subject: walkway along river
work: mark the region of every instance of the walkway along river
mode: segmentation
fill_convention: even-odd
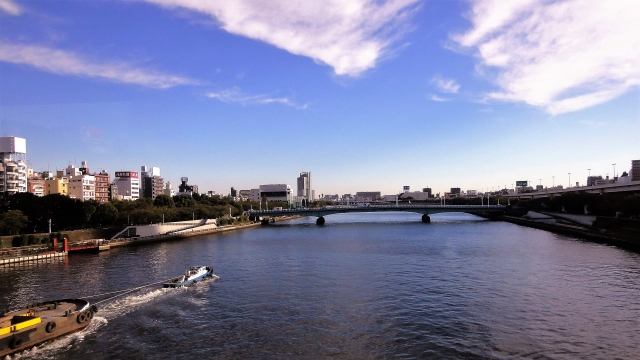
[[[488,221],[468,214],[440,214],[432,216],[431,225],[422,223],[419,215],[403,213],[329,215],[326,226],[316,226],[314,218],[303,218],[273,225],[144,246],[119,248],[97,254],[77,254],[58,260],[0,270],[0,307],[5,308],[40,300],[90,295],[133,287],[178,275],[191,265],[212,265],[220,280],[185,289],[150,288],[103,305],[89,329],[35,348],[14,358],[58,359],[165,358],[340,358],[478,358],[635,359],[640,338],[640,255],[634,252],[504,222]]]

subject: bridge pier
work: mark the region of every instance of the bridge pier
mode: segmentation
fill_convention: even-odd
[[[320,216],[316,221],[316,224],[319,225],[323,225],[325,224],[325,220],[324,217]]]
[[[426,223],[430,223],[430,216],[429,216],[425,214],[426,215],[422,215],[422,222]]]

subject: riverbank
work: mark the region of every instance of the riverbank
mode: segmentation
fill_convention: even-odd
[[[198,230],[194,229],[176,234],[160,235],[132,238],[122,238],[109,240],[103,239],[92,239],[73,242],[69,242],[70,252],[74,252],[74,247],[81,247],[81,250],[105,251],[117,247],[134,246],[167,241],[175,241],[187,238],[204,235],[208,235],[250,228],[263,225],[260,222],[253,222],[245,224],[221,226],[204,230]],[[0,265],[14,265],[20,263],[46,260],[55,257],[67,256],[67,252],[61,251],[63,249],[52,249],[48,247],[38,247],[41,252],[36,251],[35,247],[27,248],[13,248],[0,251]],[[274,222],[286,221],[298,218],[301,216],[277,217]]]
[[[611,230],[593,228],[595,227],[578,226],[571,224],[562,223],[550,224],[520,217],[505,215],[496,215],[484,214],[479,216],[492,220],[508,222],[519,225],[551,232],[580,238],[589,241],[617,246],[623,248],[640,251],[640,233],[634,234],[621,234]]]

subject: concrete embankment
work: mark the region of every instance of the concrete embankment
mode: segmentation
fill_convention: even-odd
[[[220,226],[213,228],[208,228],[205,230],[200,230],[196,228],[191,229],[177,233],[165,234],[129,239],[119,239],[105,240],[103,243],[103,250],[113,247],[117,247],[139,245],[149,243],[168,241],[173,241],[195,236],[206,235],[250,228],[262,225],[259,221],[245,224],[235,225]],[[285,221],[298,218],[301,216],[290,216],[288,217],[280,217],[275,219],[276,222]]]
[[[497,221],[504,221],[519,225],[538,229],[575,237],[582,239],[599,243],[608,244],[638,251],[640,248],[640,232],[634,233],[618,233],[615,231],[584,226],[578,226],[571,224],[565,224],[558,222],[554,224],[550,224],[520,217],[505,215],[498,215],[482,214],[481,217]]]
[[[261,222],[254,222],[238,225],[216,226],[204,225],[201,229],[195,228],[180,231],[176,233],[162,234],[144,237],[126,238],[120,238],[108,240],[102,239],[95,239],[69,242],[70,251],[77,250],[82,250],[86,251],[85,247],[91,247],[93,251],[101,251],[108,250],[113,247],[132,246],[167,241],[174,241],[190,237],[212,234],[261,226]],[[49,260],[55,258],[65,257],[69,254],[63,251],[40,246],[36,249],[32,247],[26,248],[13,248],[0,250],[0,266]],[[291,220],[301,216],[290,216],[275,219],[276,222]]]

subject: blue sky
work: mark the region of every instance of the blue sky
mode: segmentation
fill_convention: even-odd
[[[640,36],[640,4],[636,1],[427,1],[405,0],[375,1],[248,1],[162,0],[118,1],[34,1],[0,0],[0,131],[27,139],[29,166],[37,170],[60,169],[85,159],[93,171],[139,170],[141,165],[159,166],[165,179],[177,183],[182,175],[201,188],[228,194],[230,186],[245,190],[266,183],[287,183],[293,185],[299,172],[312,171],[316,195],[376,190],[391,195],[407,184],[416,190],[429,186],[439,193],[454,187],[479,190],[510,186],[520,179],[549,186],[577,181],[585,184],[588,173],[605,176],[629,170],[631,159],[640,159]]]

